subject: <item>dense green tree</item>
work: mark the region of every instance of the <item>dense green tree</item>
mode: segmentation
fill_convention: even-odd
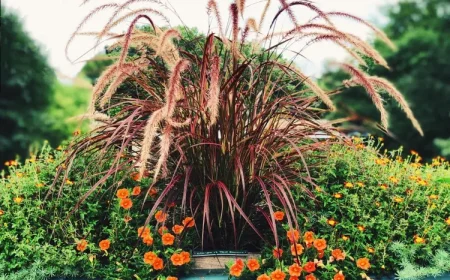
[[[1,125],[0,136],[0,162],[13,158],[17,155],[26,156],[30,145],[43,139],[46,130],[45,123],[47,117],[45,112],[52,100],[53,85],[55,78],[55,74],[48,64],[46,58],[36,44],[23,29],[19,19],[16,15],[2,6],[1,11],[1,54],[0,69],[1,73],[0,92],[0,121]]]
[[[385,26],[384,30],[395,42],[398,47],[398,51],[392,51],[388,49],[379,42],[375,42],[375,45],[389,63],[391,70],[376,68],[370,68],[371,74],[384,77],[393,82],[406,98],[423,128],[425,136],[421,137],[413,128],[403,112],[386,96],[386,106],[390,113],[390,132],[387,138],[387,147],[394,148],[400,145],[404,146],[406,151],[413,149],[418,151],[424,156],[428,158],[437,154],[440,150],[433,144],[436,138],[450,138],[450,2],[446,0],[405,0],[391,7],[388,11],[389,23]],[[340,105],[338,114],[331,115],[332,118],[341,117],[345,114],[349,114],[355,119],[349,129],[376,132],[371,125],[373,120],[379,120],[379,114],[366,96],[363,89],[352,88],[335,97],[336,102]],[[341,78],[344,74],[340,72],[326,74],[322,82],[331,85]]]

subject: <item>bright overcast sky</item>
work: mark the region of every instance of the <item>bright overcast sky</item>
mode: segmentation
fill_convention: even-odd
[[[15,9],[24,21],[25,30],[40,44],[48,56],[52,66],[60,72],[68,76],[75,76],[82,66],[83,62],[73,64],[65,58],[65,46],[68,39],[80,22],[94,6],[112,2],[107,0],[91,0],[86,6],[80,6],[82,0],[2,0],[4,6]],[[325,11],[344,11],[363,18],[375,24],[383,22],[383,18],[380,13],[380,8],[388,4],[399,0],[314,0],[315,4]],[[176,10],[186,26],[196,27],[201,31],[207,31],[209,21],[214,27],[214,22],[209,20],[206,11],[207,0],[160,0],[170,3]],[[341,60],[345,58],[345,52],[326,43],[321,43],[308,48],[301,53],[308,58],[298,62],[307,74],[315,76],[322,70],[324,61],[329,60]],[[70,49],[70,56],[73,60],[87,51],[94,45],[95,41],[80,38],[75,40]],[[370,38],[371,34],[369,29],[344,19],[339,26],[345,31],[351,32],[364,38]],[[105,10],[92,19],[82,31],[99,31],[111,14],[111,10]],[[249,5],[245,14],[259,19],[259,11],[263,8],[266,1],[256,0],[247,0],[245,5]],[[228,5],[233,1],[229,0],[218,0],[224,24],[228,14]],[[295,8],[297,19],[305,18],[310,19],[313,15],[306,12],[304,8]],[[267,19],[271,18],[280,6],[278,0],[272,0],[271,7]],[[165,12],[172,26],[178,25],[180,21],[173,13]],[[97,52],[101,51],[102,47],[98,47],[82,59],[87,59]],[[143,4],[136,3],[132,8],[141,7]],[[124,3],[124,0],[118,0],[117,3]],[[152,4],[146,3],[147,7]],[[122,26],[121,30],[127,28]],[[161,25],[165,24],[161,20]]]

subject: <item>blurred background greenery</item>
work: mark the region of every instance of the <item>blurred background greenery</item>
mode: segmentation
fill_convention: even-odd
[[[387,78],[394,83],[405,96],[426,134],[422,138],[413,128],[399,108],[386,96],[385,101],[390,114],[390,131],[386,134],[379,130],[376,124],[380,118],[378,113],[362,88],[345,89],[333,97],[338,107],[339,111],[326,115],[330,119],[348,118],[351,120],[340,124],[341,129],[348,133],[371,133],[385,138],[387,147],[393,149],[403,145],[405,152],[412,150],[418,151],[426,160],[439,154],[450,158],[450,2],[446,0],[403,0],[386,8],[387,24],[381,27],[394,40],[398,47],[398,51],[391,51],[375,40],[373,43],[386,58],[392,70],[387,70],[369,66],[369,73]],[[90,96],[90,89],[100,74],[111,62],[103,59],[105,55],[98,55],[99,59],[88,62],[74,80],[61,77],[49,66],[47,59],[38,46],[25,32],[17,15],[1,6],[1,62],[0,129],[0,163],[18,156],[22,159],[27,157],[47,139],[54,148],[81,127],[81,123],[70,119],[85,112]],[[330,69],[324,73],[319,82],[325,87],[336,86],[346,75],[342,72],[335,72]]]

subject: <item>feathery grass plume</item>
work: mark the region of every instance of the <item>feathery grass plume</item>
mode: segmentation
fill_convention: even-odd
[[[348,64],[339,64],[341,68],[352,76],[354,81],[358,84],[364,87],[369,96],[377,109],[380,113],[382,126],[386,129],[388,128],[388,115],[383,105],[383,101],[381,97],[374,87],[369,78],[365,73],[358,69]]]
[[[219,111],[219,101],[220,87],[219,82],[220,68],[220,58],[216,55],[212,60],[210,79],[209,97],[207,103],[207,107],[210,111],[210,121],[209,126],[213,125],[216,123]]]
[[[296,18],[290,6],[287,2],[286,0],[279,0],[280,4],[281,2],[282,7],[278,13],[277,15],[281,14],[284,10],[285,11],[287,12],[289,17],[294,25],[297,26],[298,26],[298,23]],[[278,17],[276,16],[275,16],[274,20]],[[272,26],[274,22],[273,20],[271,26]]]
[[[239,13],[241,16],[242,17],[243,17],[245,6],[245,4],[246,0],[236,0],[235,2],[238,9]]]
[[[172,128],[170,125],[166,125],[166,126],[163,131],[160,142],[160,155],[158,160],[155,166],[153,178],[153,181],[156,182],[159,174],[162,168],[164,170],[163,173],[162,177],[166,177],[167,175],[167,169],[166,164],[169,157],[170,148],[172,141]]]
[[[95,112],[95,105],[98,99],[102,92],[110,82],[110,81],[116,77],[117,73],[118,65],[116,64],[115,64],[108,66],[100,76],[97,81],[92,91],[92,95],[91,100],[88,111],[92,114]]]
[[[238,8],[236,4],[234,3],[233,2],[230,6],[230,11],[232,23],[232,52],[235,57],[237,56],[237,47],[238,39],[239,27]]]
[[[207,6],[207,10],[209,15],[211,12],[211,11],[213,12],[216,18],[217,24],[218,24],[219,34],[222,39],[226,38],[225,37],[223,30],[222,20],[218,9],[217,4],[215,0],[209,0]]]
[[[160,122],[163,120],[163,116],[162,109],[160,109],[152,113],[151,117],[147,121],[147,123],[144,130],[144,134],[140,154],[140,165],[139,172],[140,176],[143,176],[146,169],[147,162],[151,160],[151,151],[153,143],[158,131]]]
[[[396,46],[388,37],[383,31],[373,25],[361,18],[344,12],[329,12],[325,14],[328,16],[332,16],[343,17],[348,18],[357,22],[365,25],[375,32],[378,37],[389,46],[392,50],[396,50],[397,48]],[[311,19],[314,20],[318,17]]]
[[[413,126],[420,134],[422,136],[424,135],[423,131],[419,123],[415,117],[410,107],[406,101],[403,96],[394,85],[390,82],[383,78],[374,76],[367,77],[368,79],[375,87],[377,89],[383,90],[391,96],[399,103],[400,107],[405,113],[408,118],[412,122]]]
[[[177,93],[179,90],[181,77],[181,73],[185,71],[189,68],[190,64],[188,60],[180,60],[176,66],[171,74],[169,81],[169,88],[166,92],[165,99],[165,105],[163,111],[163,118],[171,118],[174,112],[178,94]]]
[[[69,58],[68,51],[70,45],[76,36],[78,32],[82,29],[84,25],[98,13],[106,9],[111,8],[118,7],[118,5],[113,3],[109,4],[102,5],[96,8],[89,13],[80,23],[76,29],[72,34],[66,44],[65,51],[65,55],[68,60],[72,62],[73,61]]]
[[[168,24],[169,24],[169,20],[164,14],[157,10],[149,8],[140,8],[142,9],[137,9],[130,12],[124,15],[113,22],[108,26],[100,33],[98,35],[100,36],[103,32],[105,36],[112,28],[113,28],[122,23],[126,20],[134,17],[139,14],[151,13],[159,16]]]
[[[166,46],[168,41],[175,38],[178,39],[182,36],[181,35],[177,30],[173,29],[167,29],[162,33],[158,49],[157,50],[156,55],[157,55],[161,54]]]

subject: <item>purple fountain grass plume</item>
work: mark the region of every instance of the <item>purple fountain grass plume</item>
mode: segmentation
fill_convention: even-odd
[[[289,17],[294,25],[297,26],[298,26],[298,23],[296,18],[290,6],[286,0],[279,0],[280,4],[281,2],[282,7],[278,13],[278,15],[285,11],[287,12]],[[276,20],[277,16],[276,17],[275,15],[274,20]],[[273,20],[271,26],[272,26],[274,22]]]
[[[176,39],[182,38],[181,37],[181,35],[177,30],[173,29],[168,29],[162,33],[160,41],[156,54],[157,55],[161,54],[165,48],[169,40],[177,38]]]
[[[219,111],[219,102],[220,86],[219,82],[220,68],[220,59],[217,55],[212,59],[211,72],[210,76],[211,76],[209,92],[209,98],[207,103],[207,107],[210,111],[210,121],[209,126],[213,125],[216,123]]]
[[[230,5],[230,11],[232,23],[232,52],[235,57],[237,57],[237,49],[238,39],[239,27],[238,8],[236,4],[234,3]]]
[[[140,154],[140,164],[139,173],[142,177],[146,169],[146,164],[151,158],[151,149],[158,130],[160,122],[163,120],[163,114],[162,109],[160,109],[154,112],[153,112],[151,116],[148,120],[146,125],[144,129],[144,134]]]
[[[266,4],[261,14],[259,22],[257,26],[258,27],[258,31],[260,31],[263,23],[267,14],[269,8],[271,3],[271,0],[267,0],[266,3]]]
[[[390,82],[383,78],[374,76],[371,76],[367,78],[376,88],[382,90],[386,92],[396,100],[399,104],[401,108],[405,113],[412,123],[414,128],[419,132],[421,136],[425,135],[419,123],[415,117],[410,107],[406,101],[403,96],[394,85]]]
[[[169,87],[166,91],[165,98],[165,105],[163,111],[163,118],[171,118],[174,112],[177,99],[177,91],[179,91],[179,85],[181,78],[181,73],[189,68],[190,64],[188,60],[180,60],[175,67],[170,77],[169,82]]]
[[[153,178],[153,182],[157,182],[157,179],[161,169],[166,170],[167,170],[166,164],[169,157],[170,148],[172,141],[172,127],[168,124],[164,129],[162,135],[161,134],[160,147],[160,155],[158,160],[155,166]],[[162,178],[166,176],[166,174],[163,174]],[[163,173],[168,173],[166,172],[168,171],[164,172]]]
[[[388,127],[388,115],[383,105],[383,101],[381,97],[374,87],[365,73],[358,69],[348,64],[339,64],[343,70],[344,70],[348,73],[353,77],[354,77],[354,81],[364,87],[369,96],[381,115],[381,121],[382,125],[386,130]]]
[[[215,0],[209,0],[207,6],[208,14],[212,13],[211,12],[211,10],[214,14],[215,15],[218,26],[219,32],[220,37],[223,39],[225,38],[225,35],[224,35],[222,22],[219,10],[218,9],[217,4]]]
[[[105,35],[113,28],[120,24],[125,22],[126,20],[134,17],[138,15],[139,14],[151,13],[159,16],[168,24],[169,24],[169,20],[164,14],[157,10],[149,8],[140,8],[142,9],[137,9],[130,12],[124,15],[113,22],[108,26],[103,29],[98,35],[99,38],[100,36],[101,35]]]
[[[65,51],[65,55],[68,60],[72,62],[69,57],[68,54],[68,49],[70,45],[74,39],[76,35],[87,22],[91,19],[98,13],[106,9],[111,8],[118,7],[118,5],[113,3],[109,3],[111,4],[106,4],[98,7],[91,11],[80,23],[76,29],[72,34],[66,44]]]
[[[240,13],[241,17],[243,17],[245,6],[245,4],[246,0],[236,0],[235,2],[238,9],[239,15]]]
[[[98,79],[92,91],[92,95],[91,102],[89,107],[88,112],[93,114],[95,111],[95,105],[98,98],[101,94],[102,92],[110,82],[110,81],[116,77],[117,73],[118,65],[114,64],[110,66],[105,70],[104,70],[100,77]]]

